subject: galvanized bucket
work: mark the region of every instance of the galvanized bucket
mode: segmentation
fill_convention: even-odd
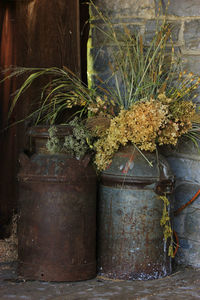
[[[175,149],[169,148],[164,148],[163,152],[176,177],[176,184],[174,193],[175,197],[175,210],[179,209],[183,205],[190,201],[200,188],[200,157],[197,147],[190,141],[181,141]],[[174,219],[174,228],[177,233],[179,241],[179,246],[177,254],[175,258],[176,263],[196,267],[200,267],[200,226],[199,222],[200,218],[200,196],[195,201],[177,214]]]
[[[19,260],[19,265],[18,272],[23,278],[28,279],[50,281],[74,281],[90,279],[96,276],[96,176],[95,172],[87,159],[79,161],[69,155],[63,154],[57,154],[53,155],[43,152],[44,144],[48,135],[47,129],[41,128],[35,128],[30,134],[34,141],[34,149],[38,152],[29,157],[24,154],[20,155],[20,170],[18,175],[19,181],[19,211],[18,234],[19,244],[18,248]]]
[[[160,154],[158,162],[155,154],[149,153],[145,154],[148,159],[154,165],[151,167],[138,151],[132,146],[127,146],[118,151],[113,158],[112,162],[108,169],[102,173],[99,194],[98,227],[98,275],[120,279],[151,279],[163,277],[171,273],[171,259],[168,255],[168,246],[165,241],[163,235],[163,229],[160,224],[163,211],[163,203],[158,195],[166,193],[169,197],[171,193],[173,184],[173,176],[165,159]]]

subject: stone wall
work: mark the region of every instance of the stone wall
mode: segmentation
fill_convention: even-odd
[[[133,31],[138,30],[145,36],[146,40],[150,40],[153,36],[155,29],[155,20],[159,13],[161,19],[164,14],[166,13],[168,21],[172,26],[172,35],[174,42],[174,46],[180,51],[185,69],[200,75],[200,0],[171,0],[171,3],[167,0],[96,0],[95,4],[112,19],[113,24],[118,27],[119,31],[123,28],[124,25]],[[95,58],[100,46],[101,48],[98,60],[95,60],[94,72],[102,73],[107,69],[107,53],[108,49],[102,46],[103,42],[99,35],[97,37],[94,31],[93,34],[93,57]]]

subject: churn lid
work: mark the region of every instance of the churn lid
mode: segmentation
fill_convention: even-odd
[[[114,155],[111,163],[106,170],[102,172],[102,178],[106,178],[111,177],[116,181],[127,183],[137,183],[148,182],[169,181],[173,181],[174,177],[172,172],[167,161],[163,156],[159,154],[157,156],[156,152],[150,153],[152,152],[141,152],[137,150],[137,148],[132,145],[129,146],[121,147],[118,152]]]

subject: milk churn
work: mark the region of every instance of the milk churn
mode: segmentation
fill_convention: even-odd
[[[151,167],[143,156],[132,146],[126,146],[115,154],[111,164],[102,174],[99,195],[98,222],[98,275],[120,279],[150,279],[162,277],[171,273],[171,259],[168,255],[168,246],[165,241],[163,235],[163,229],[160,224],[163,211],[163,202],[158,195],[165,195],[169,198],[172,191],[173,183],[173,176],[165,159],[160,154],[157,161],[155,153],[145,153],[146,157],[152,165]]]
[[[178,251],[176,257],[176,261],[178,264],[189,265],[195,267],[200,267],[200,231],[199,233],[200,227],[200,196],[196,200],[187,206],[176,215],[174,219],[174,227],[178,237],[179,242],[179,246]],[[180,182],[176,184],[175,197],[175,211],[182,207],[191,199],[191,195],[195,195],[200,189],[200,184],[196,184],[191,182]]]
[[[200,157],[198,148],[189,140],[184,140],[179,142],[178,146],[175,148],[166,147],[163,152],[176,178],[176,183],[174,193],[175,200],[174,201],[175,211],[180,208],[192,199],[195,194],[200,190]],[[175,259],[176,263],[196,267],[200,267],[200,226],[199,222],[200,218],[200,195],[192,203],[178,213],[174,218],[174,228],[177,234],[179,241],[179,247]]]
[[[33,149],[35,153],[29,157],[24,154],[20,155],[20,170],[18,175],[19,183],[19,214],[18,231],[19,245],[18,249],[19,261],[18,273],[26,279],[50,281],[76,281],[89,279],[96,276],[96,175],[91,165],[88,163],[89,159],[78,160],[67,154],[53,154],[46,153],[46,144],[48,136],[47,128],[41,127],[35,127],[30,130],[29,134],[32,139]],[[58,133],[62,139],[67,131],[59,128]]]

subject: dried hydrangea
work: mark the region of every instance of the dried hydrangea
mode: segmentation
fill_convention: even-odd
[[[62,150],[62,146],[60,141],[57,135],[57,130],[56,126],[50,126],[49,131],[48,129],[49,136],[46,146],[48,151],[52,154],[56,153],[60,153]]]
[[[135,103],[132,107],[127,110],[122,109],[118,116],[110,120],[110,126],[94,145],[96,152],[95,162],[99,170],[104,170],[108,164],[112,161],[113,154],[119,149],[120,145],[124,146],[129,142],[136,145],[139,149],[147,151],[154,151],[158,145],[162,145],[167,144],[176,145],[179,137],[187,132],[192,126],[191,120],[195,113],[195,105],[191,102],[180,100],[175,102],[164,94],[160,94],[158,99],[152,99]]]
[[[179,137],[184,134],[188,132],[192,127],[192,119],[195,114],[195,110],[196,106],[190,101],[180,100],[182,101],[177,101],[173,102],[169,105],[169,109],[170,113],[169,114],[170,118],[164,128],[163,128],[159,131],[158,144],[161,145],[167,144],[176,145]]]
[[[125,110],[122,110],[117,117],[113,118],[110,123],[110,126],[105,133],[105,135],[100,138],[94,145],[95,151],[96,149],[95,163],[97,166],[99,170],[104,170],[107,166],[112,160],[112,157],[114,153],[118,150],[120,145],[126,146],[124,145],[126,145],[128,141],[127,137],[126,124],[124,120],[124,119],[126,112]]]
[[[78,159],[81,159],[86,153],[88,151],[91,137],[89,133],[86,129],[82,122],[77,118],[74,118],[69,124],[71,127],[72,125],[72,134],[65,137],[65,141],[64,142],[63,147],[65,151],[70,153]]]
[[[168,106],[158,101],[152,99],[145,102],[139,102],[133,105],[131,109],[126,112],[125,121],[127,125],[127,137],[129,141],[138,146],[141,150],[152,151],[156,150],[156,141],[160,128],[164,127],[167,121],[168,111]]]

